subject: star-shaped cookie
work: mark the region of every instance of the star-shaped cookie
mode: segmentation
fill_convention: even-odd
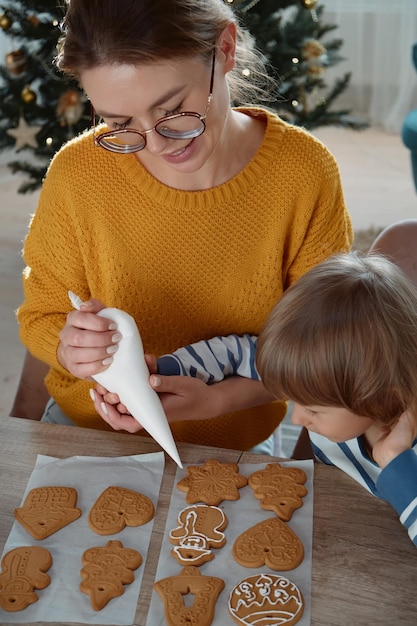
[[[227,464],[221,463],[214,459],[209,459],[203,465],[187,467],[187,476],[177,483],[177,488],[181,491],[186,492],[186,499],[187,503],[192,504],[199,502],[214,506],[218,506],[223,500],[238,500],[240,497],[238,490],[248,484],[247,478],[239,473],[239,469],[238,465],[233,463]]]

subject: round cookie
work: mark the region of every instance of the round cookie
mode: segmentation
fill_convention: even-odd
[[[281,576],[267,573],[261,573],[243,579],[234,588],[229,595],[228,606],[229,613],[234,621],[241,626],[291,626],[295,625],[301,618],[304,610],[304,601],[301,591],[293,582]]]

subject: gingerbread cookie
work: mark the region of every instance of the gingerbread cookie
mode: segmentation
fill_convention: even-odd
[[[233,546],[233,556],[240,565],[252,568],[266,566],[273,570],[285,571],[293,569],[300,564],[304,556],[304,549],[301,541],[291,528],[284,522],[275,517],[263,521],[250,528],[237,537]]]
[[[211,548],[221,548],[226,542],[226,537],[222,531],[226,528],[228,521],[224,513],[220,508],[203,504],[188,507],[182,510],[178,517],[178,526],[169,532],[169,540],[177,546],[171,550],[171,554],[183,565],[189,565],[198,566],[214,558]]]
[[[133,572],[142,564],[142,556],[136,550],[125,548],[121,541],[108,541],[105,547],[98,547],[87,549],[84,553],[82,559],[83,566],[80,573],[83,580],[80,584],[80,590],[90,596],[90,601],[93,609],[98,611],[105,607],[110,600],[123,594],[125,585],[132,583],[135,578]]]
[[[76,508],[77,498],[77,490],[71,487],[57,486],[46,486],[32,489],[27,495],[22,507],[15,509],[14,514],[16,519],[32,537],[38,540],[44,539],[77,519],[81,516],[81,510]]]
[[[215,606],[218,597],[225,585],[222,579],[211,576],[203,576],[195,566],[187,566],[177,575],[168,577],[154,583],[154,587],[163,600],[165,617],[168,626],[181,626],[195,624],[199,626],[210,626],[214,618]],[[184,599],[191,594],[194,599],[191,605]]]
[[[247,478],[239,473],[238,464],[231,463],[229,464],[221,463],[214,459],[209,459],[202,465],[187,467],[187,476],[177,483],[178,490],[186,492],[186,499],[187,503],[192,504],[199,502],[214,506],[218,506],[223,500],[238,500],[240,497],[238,490],[248,484]]]
[[[248,481],[254,492],[255,497],[261,501],[261,509],[274,511],[279,518],[285,521],[290,520],[294,511],[303,505],[301,498],[307,494],[307,489],[303,486],[307,479],[305,472],[301,468],[283,467],[278,463],[272,463],[267,465],[266,469],[257,471],[250,475]]]
[[[261,573],[244,579],[235,587],[230,594],[228,602],[228,609],[231,616],[236,623],[245,626],[252,626],[256,624],[262,624],[262,626],[292,626],[298,622],[302,616],[304,609],[304,601],[301,591],[293,582],[283,577],[273,574]]]
[[[4,610],[10,612],[16,612],[24,609],[38,600],[38,595],[33,591],[36,589],[40,590],[46,588],[50,583],[50,579],[49,575],[45,573],[52,565],[52,557],[49,551],[44,548],[35,546],[23,546],[11,550],[3,556],[1,564],[2,572],[0,575],[0,607]]]
[[[108,535],[117,533],[127,526],[139,526],[145,524],[153,518],[154,514],[154,507],[152,501],[146,496],[140,493],[122,487],[110,486],[101,494],[95,503],[89,514],[88,520],[90,528],[99,535]]]

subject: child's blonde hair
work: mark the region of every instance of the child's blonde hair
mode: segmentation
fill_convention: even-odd
[[[344,407],[358,415],[366,416],[385,423],[393,423],[408,407],[417,415],[417,290],[399,268],[385,257],[378,255],[363,256],[357,253],[345,253],[333,256],[310,270],[285,292],[270,314],[259,336],[257,351],[257,366],[265,387],[279,399],[289,399],[306,406],[314,405]]]

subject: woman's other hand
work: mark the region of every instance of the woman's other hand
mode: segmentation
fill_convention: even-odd
[[[102,418],[107,423],[115,430],[124,430],[131,433],[135,433],[142,429],[141,425],[130,413],[125,405],[120,402],[119,396],[115,393],[110,392],[103,386],[97,383],[95,389],[90,392],[91,397],[94,403],[95,409]],[[155,355],[145,355],[145,360],[151,375],[157,372],[157,363]]]

